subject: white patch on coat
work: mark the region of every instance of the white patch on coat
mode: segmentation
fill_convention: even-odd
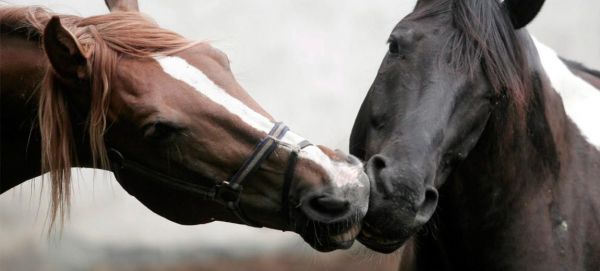
[[[236,98],[230,95],[206,76],[202,71],[190,64],[185,60],[179,57],[173,56],[164,56],[155,58],[160,65],[164,72],[172,77],[185,83],[215,103],[220,105],[249,125],[257,130],[268,134],[274,125],[271,120],[253,110]],[[352,165],[333,161],[316,146],[309,146],[300,151],[299,156],[302,159],[307,159],[311,160],[322,167],[327,173],[335,186],[341,187],[350,185],[362,187],[364,186],[359,180],[362,170],[362,165]],[[280,140],[291,145],[297,145],[306,139],[290,131]]]
[[[562,61],[554,50],[543,44],[533,37],[532,37],[537,48],[544,69],[554,89],[561,97],[568,117],[575,123],[586,140],[593,145],[600,149],[600,91],[587,82],[571,72],[567,66]]]

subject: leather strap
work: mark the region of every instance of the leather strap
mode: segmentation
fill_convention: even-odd
[[[289,193],[290,195],[291,186],[295,173],[295,169],[299,154],[300,151],[305,148],[312,145],[311,143],[305,140],[300,143],[297,148],[292,151],[288,160],[288,164],[285,172],[284,179],[281,196],[282,200],[282,208],[281,212],[282,216],[287,218],[288,222],[288,227],[295,228],[294,222],[291,218],[289,202],[290,198]]]
[[[259,142],[250,156],[229,180],[215,185],[210,186],[194,183],[177,178],[169,176],[156,170],[151,167],[132,160],[127,160],[118,150],[111,148],[108,153],[111,164],[111,169],[118,179],[121,171],[134,171],[136,175],[147,176],[149,181],[150,180],[181,191],[192,193],[204,200],[209,200],[216,201],[224,205],[234,213],[241,221],[247,225],[257,227],[262,227],[247,216],[246,216],[240,207],[240,196],[243,190],[242,183],[257,170],[262,162],[272,154],[280,143],[280,141],[290,129],[282,123],[277,122],[266,137]],[[311,145],[308,141],[302,141],[297,147],[293,149],[290,155],[284,176],[284,181],[282,189],[282,213],[290,222],[289,205],[289,195],[297,161],[300,150]]]
[[[271,155],[278,145],[278,143],[289,130],[289,128],[279,121],[274,126],[269,133],[268,136],[259,142],[250,156],[242,165],[238,171],[233,175],[229,181],[225,181],[218,185],[217,188],[216,200],[221,202],[235,214],[241,221],[247,225],[255,227],[260,227],[260,225],[246,216],[240,206],[240,196],[243,190],[242,182],[255,172],[256,170],[265,159]]]

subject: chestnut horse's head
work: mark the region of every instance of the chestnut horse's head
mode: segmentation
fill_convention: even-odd
[[[320,146],[304,144],[304,138],[276,124],[275,120],[250,97],[234,78],[226,55],[208,44],[190,41],[173,32],[160,28],[152,21],[136,12],[120,12],[86,18],[70,16],[54,16],[40,9],[29,10],[28,20],[43,34],[42,41],[50,64],[40,95],[40,123],[43,141],[43,164],[51,173],[56,207],[68,194],[68,171],[73,152],[71,123],[86,122],[90,146],[90,165],[115,171],[117,179],[126,190],[159,215],[181,224],[199,224],[218,220],[257,225],[297,232],[316,249],[324,251],[350,246],[360,229],[360,222],[368,207],[369,183],[362,170],[362,164],[352,156]],[[239,174],[244,176],[241,181],[231,184]]]

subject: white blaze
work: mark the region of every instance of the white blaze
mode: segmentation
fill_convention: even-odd
[[[590,84],[571,72],[567,66],[562,61],[554,50],[541,43],[532,37],[537,48],[544,69],[550,80],[553,87],[562,98],[565,109],[568,116],[578,127],[582,134],[588,142],[600,149],[600,91]]]
[[[155,58],[160,65],[164,72],[172,77],[185,83],[214,102],[222,106],[230,112],[252,127],[260,131],[268,134],[274,125],[274,123],[266,117],[258,113],[247,106],[239,100],[229,94],[211,80],[201,71],[180,57],[172,56],[165,56]],[[299,155],[302,158],[311,160],[322,167],[327,173],[334,184],[339,187],[349,185],[358,186],[363,187],[362,183],[358,181],[358,177],[361,173],[362,165],[353,165],[333,161],[316,146],[309,146],[302,150]],[[306,139],[290,131],[282,139],[283,142],[293,145],[297,145]]]

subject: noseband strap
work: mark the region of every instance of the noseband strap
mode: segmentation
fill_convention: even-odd
[[[260,165],[267,157],[271,155],[276,148],[278,143],[289,130],[289,128],[279,121],[274,126],[266,137],[258,143],[251,155],[247,159],[240,168],[228,181],[224,181],[217,186],[216,200],[222,203],[226,206],[245,224],[251,226],[258,227],[259,225],[247,217],[239,206],[241,192],[243,191],[243,187],[241,184],[248,176],[255,172]]]
[[[170,176],[155,170],[150,167],[131,160],[127,160],[119,151],[113,148],[109,149],[109,156],[112,167],[111,169],[118,179],[119,173],[127,170],[134,171],[139,175],[148,176],[148,179],[181,191],[189,192],[205,200],[209,200],[218,202],[224,205],[236,215],[240,221],[249,226],[258,227],[262,226],[250,219],[243,211],[240,207],[240,199],[243,188],[242,183],[258,169],[264,160],[268,158],[275,150],[289,129],[284,123],[276,123],[267,136],[258,143],[251,154],[233,176],[228,180],[217,184],[213,186],[207,186],[193,183]],[[284,175],[284,180],[282,190],[282,213],[289,222],[289,195],[296,164],[300,150],[311,145],[308,141],[304,141],[292,149]]]
[[[295,174],[295,169],[299,154],[300,150],[312,145],[309,141],[305,140],[298,144],[298,147],[293,149],[288,160],[288,164],[285,172],[281,198],[282,198],[282,208],[281,212],[282,216],[288,219],[288,224],[292,229],[296,226],[291,224],[295,221],[292,221],[291,218],[289,204],[291,185],[293,179]]]

